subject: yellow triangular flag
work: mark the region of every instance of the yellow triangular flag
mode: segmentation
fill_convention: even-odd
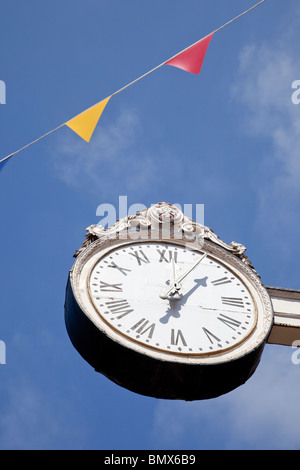
[[[67,122],[65,124],[86,141],[89,142],[104,109],[111,96],[110,96],[78,115],[73,118]]]

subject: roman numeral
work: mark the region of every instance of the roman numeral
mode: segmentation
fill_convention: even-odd
[[[219,315],[218,320],[219,320],[225,324],[227,326],[235,331],[241,324],[242,323],[232,318],[222,314]]]
[[[124,299],[121,299],[117,300],[109,301],[105,303],[109,309],[111,313],[116,314],[118,314],[117,319],[120,319],[134,311],[130,306],[128,302]]]
[[[155,327],[155,323],[150,324],[149,325],[149,321],[144,318],[143,318],[133,326],[132,325],[131,330],[136,330],[136,332],[140,335],[144,335],[147,331],[148,333],[148,338],[150,339],[152,338]]]
[[[237,307],[244,308],[244,303],[242,298],[227,297],[223,297],[221,298],[223,306],[224,305],[229,305]]]
[[[143,261],[144,263],[148,263],[150,262],[149,260],[142,250],[139,250],[139,254],[137,250],[133,251],[135,252],[130,252],[129,254],[135,257],[139,265],[141,265]]]
[[[166,249],[162,250],[158,249],[157,250],[160,255],[159,263],[160,261],[160,263],[164,261],[168,263],[170,263],[173,258],[174,258],[174,262],[177,263],[177,255],[178,255],[177,251],[171,252],[173,251],[168,250],[169,255],[168,258],[170,259],[167,259],[167,257],[165,255],[167,251]]]
[[[115,265],[117,264],[113,262],[109,265],[107,266],[110,268],[114,268],[120,271],[123,275],[127,276],[126,270],[128,272],[132,272],[130,271],[132,270],[120,267],[117,265]]]
[[[221,278],[210,282],[215,286],[217,286],[225,284],[231,283],[232,281],[226,277]]]
[[[206,335],[212,345],[214,342],[214,340],[218,342],[222,341],[207,329],[203,327],[202,329]]]
[[[121,286],[123,285],[121,283],[117,284],[110,284],[103,281],[100,281],[100,290],[104,292],[121,292],[123,291]]]
[[[180,340],[183,346],[187,346],[186,340],[185,339],[183,335],[181,330],[178,330],[176,335],[175,333],[175,331],[173,328],[171,331],[171,344],[177,346]]]

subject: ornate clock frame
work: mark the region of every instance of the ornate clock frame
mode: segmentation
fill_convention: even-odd
[[[86,239],[81,248],[74,255],[76,259],[70,272],[66,291],[65,316],[67,331],[74,346],[84,359],[98,371],[116,383],[137,393],[158,398],[192,400],[206,399],[216,397],[233,390],[247,381],[256,369],[273,324],[273,310],[270,298],[259,277],[245,253],[246,249],[243,245],[233,242],[229,245],[222,241],[211,229],[188,218],[176,207],[165,203],[159,203],[134,215],[120,220],[106,230],[97,224],[87,228]],[[259,319],[259,331],[246,343],[225,353],[209,358],[183,358],[151,351],[138,345],[128,343],[113,333],[90,314],[86,290],[87,264],[106,250],[120,243],[131,243],[143,240],[160,240],[179,241],[191,246],[201,247],[218,256],[238,272],[243,272],[255,290],[260,306]]]

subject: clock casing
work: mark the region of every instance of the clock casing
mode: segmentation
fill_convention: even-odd
[[[272,326],[273,316],[271,301],[257,274],[246,257],[242,246],[234,243],[227,245],[218,239],[211,230],[188,219],[174,206],[162,203],[120,222],[106,231],[93,226],[87,243],[80,249],[69,275],[66,293],[65,316],[67,331],[74,346],[87,362],[114,382],[137,393],[158,398],[192,400],[213,398],[233,390],[247,381],[256,369]],[[175,280],[181,280],[177,291],[172,289]]]

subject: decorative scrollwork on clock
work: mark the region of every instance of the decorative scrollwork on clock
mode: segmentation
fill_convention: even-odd
[[[166,203],[159,203],[149,208],[119,220],[114,224],[106,229],[99,224],[89,226],[86,230],[86,238],[82,246],[75,252],[74,257],[76,257],[91,243],[98,239],[126,237],[130,238],[134,237],[131,232],[142,232],[144,236],[148,234],[151,239],[151,231],[159,230],[164,233],[164,237],[169,230],[170,238],[179,239],[186,239],[188,240],[197,239],[200,245],[202,240],[208,240],[223,248],[239,258],[246,264],[254,270],[251,262],[245,254],[246,250],[245,246],[239,243],[232,241],[229,245],[218,237],[212,229],[196,222],[184,215],[180,209],[173,205]]]

